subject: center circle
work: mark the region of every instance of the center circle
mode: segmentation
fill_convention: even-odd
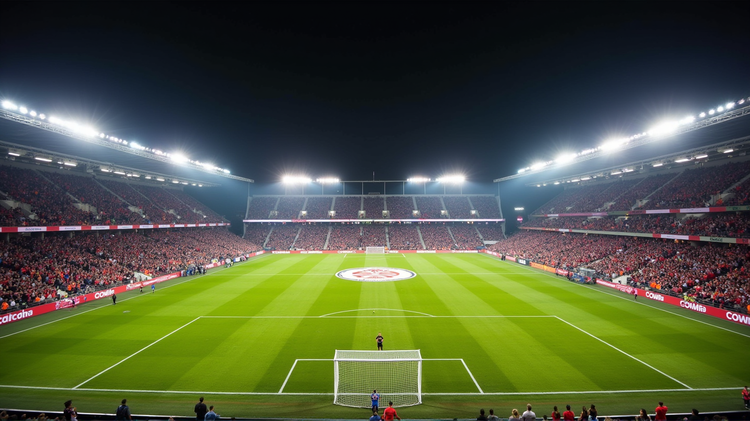
[[[384,282],[399,281],[414,278],[417,274],[412,271],[398,268],[378,267],[367,267],[363,268],[355,268],[342,270],[336,273],[336,277],[346,280],[364,282]]]

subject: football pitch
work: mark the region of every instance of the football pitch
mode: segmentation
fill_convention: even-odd
[[[742,410],[740,388],[750,382],[750,329],[683,309],[631,296],[603,287],[579,285],[547,273],[479,254],[330,254],[322,255],[264,255],[227,269],[214,269],[204,276],[181,278],[158,286],[156,291],[121,293],[117,306],[107,299],[0,327],[0,407],[60,412],[64,400],[73,399],[80,412],[113,413],[122,398],[126,398],[134,414],[194,416],[192,408],[200,395],[224,417],[323,418],[366,419],[368,410],[333,405],[334,372],[332,359],[336,350],[376,350],[375,336],[382,331],[385,350],[421,350],[423,404],[398,410],[402,418],[475,418],[480,408],[494,408],[497,415],[507,418],[512,408],[521,409],[531,402],[538,416],[550,413],[554,404],[562,410],[566,403],[579,412],[582,405],[596,404],[600,414],[635,414],[642,406],[651,412],[662,399],[672,412]],[[361,282],[336,278],[335,274],[344,269],[371,267],[396,268],[416,272],[412,279],[383,282]]]

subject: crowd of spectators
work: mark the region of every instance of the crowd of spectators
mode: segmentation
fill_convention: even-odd
[[[204,214],[204,222],[220,222],[227,220],[207,206],[188,194],[181,190],[171,189],[170,192],[181,201],[194,210]]]
[[[97,180],[108,189],[129,203],[130,205],[138,207],[147,220],[155,224],[162,224],[171,223],[173,219],[172,215],[167,213],[156,205],[149,199],[134,189],[128,184],[121,182],[110,180],[101,179]]]
[[[611,231],[663,234],[671,234],[739,238],[750,238],[750,214],[743,212],[728,212],[724,213],[708,213],[696,218],[689,214],[663,214],[635,215],[627,217],[596,217],[592,218],[582,217],[532,218],[523,226],[534,227]]]
[[[418,209],[422,218],[429,219],[436,219],[442,217],[441,212],[443,208],[440,197],[434,196],[416,196],[416,201]]]
[[[387,244],[386,239],[385,226],[378,224],[367,224],[362,226],[361,248],[365,248],[369,246],[381,246],[385,247]]]
[[[431,250],[449,250],[454,248],[454,243],[448,230],[447,226],[441,223],[434,223],[432,224],[421,224],[419,227],[426,249]]]
[[[178,190],[164,188],[156,186],[148,186],[137,184],[131,184],[133,188],[145,196],[149,197],[153,201],[166,210],[174,212],[173,217],[173,221],[181,223],[189,223],[204,222],[202,217],[194,212],[190,207],[181,201],[170,192]]]
[[[647,177],[643,179],[630,189],[621,195],[608,210],[611,211],[625,211],[633,209],[635,207],[638,200],[644,199],[677,175],[677,173],[666,173]]]
[[[535,211],[534,214],[565,213],[571,212],[571,210],[575,204],[582,200],[589,204],[590,198],[597,195],[609,187],[609,184],[595,184],[593,185],[585,185],[578,187],[567,188],[558,195]]]
[[[750,172],[750,162],[734,162],[722,165],[686,170],[663,188],[652,195],[643,207],[651,209],[668,208],[701,207],[709,205],[712,199],[735,184]]]
[[[232,257],[257,250],[259,246],[230,233],[225,229],[190,229],[160,230],[97,235],[91,232],[71,237],[61,233],[57,235],[48,234],[44,237],[18,236],[0,244],[0,294],[2,310],[11,310],[31,305],[54,301],[60,298],[127,283],[134,279],[135,272],[154,276],[181,270],[191,265],[203,265],[222,257]]]
[[[699,242],[685,242],[663,239],[550,232],[527,231],[518,233],[490,247],[492,251],[524,258],[549,266],[570,269],[585,267],[593,269],[601,276],[611,278],[626,276],[640,286],[658,290],[690,300],[698,300],[717,307],[744,311],[750,303],[750,247],[745,245]]]
[[[465,219],[472,218],[471,211],[471,206],[466,196],[444,196],[443,199],[447,212],[448,211],[450,218],[457,219]]]
[[[602,210],[605,204],[613,201],[629,190],[631,188],[641,180],[630,179],[626,180],[620,180],[604,185],[606,187],[598,193],[583,197],[574,204],[568,211],[573,213],[582,212],[592,212]]]
[[[296,224],[275,224],[265,247],[270,249],[279,250],[289,250],[293,247],[296,236],[300,228],[300,226]]]
[[[358,250],[361,246],[361,237],[362,225],[356,224],[341,224],[343,225],[334,226],[330,234],[328,242],[328,250]]]
[[[263,246],[273,225],[268,224],[252,223],[245,224],[245,229],[244,238],[253,243]]]
[[[488,241],[499,241],[505,238],[503,231],[503,225],[499,223],[479,223],[475,224],[481,235],[483,240]]]
[[[323,196],[324,197],[309,197],[305,206],[306,216],[307,219],[325,219],[329,217],[329,211],[331,210],[332,198]]]
[[[297,239],[293,247],[298,250],[323,250],[325,245],[326,239],[328,235],[330,224],[307,224],[302,225]]]
[[[335,217],[341,219],[354,219],[358,218],[358,212],[360,211],[362,204],[362,199],[358,196],[353,197],[351,196],[339,196],[341,197],[336,197],[334,207],[335,213]]]
[[[249,204],[248,211],[247,215],[248,219],[269,219],[270,213],[274,208],[276,204],[279,199],[276,197],[253,197]]]
[[[413,209],[414,211],[414,201],[412,196],[388,196],[386,199],[387,208],[391,219],[409,219],[414,218]]]
[[[96,219],[95,215],[80,210],[73,206],[73,200],[60,189],[48,181],[34,170],[5,166],[0,166],[0,188],[9,198],[31,206],[30,213],[36,217],[27,216],[20,207],[4,213],[4,219],[7,225],[20,226],[71,225],[86,224]]]
[[[721,204],[717,203],[716,206],[731,206],[746,205],[750,205],[750,177],[748,179],[734,187],[730,192],[733,193],[732,197],[725,200],[721,199]]]
[[[471,202],[478,214],[478,218],[491,219],[498,219],[501,217],[497,199],[493,196],[472,196],[469,198]]]
[[[365,218],[374,219],[383,219],[383,211],[385,206],[384,197],[380,196],[365,196],[363,200],[363,209],[365,212]]]
[[[423,249],[419,237],[416,224],[393,224],[388,226],[388,232],[390,249],[397,250],[419,250]]]
[[[281,197],[278,202],[276,219],[298,219],[305,201],[305,197],[293,196],[291,197]]]
[[[454,246],[455,249],[466,250],[472,250],[484,245],[478,234],[474,225],[462,224],[456,224],[450,227],[451,232],[455,241]]]

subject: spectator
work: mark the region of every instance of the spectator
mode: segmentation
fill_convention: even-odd
[[[117,409],[116,414],[116,420],[119,421],[128,421],[132,420],[132,418],[129,407],[126,405],[127,401],[127,399],[122,399],[121,404]]]
[[[219,419],[220,417],[221,416],[214,411],[214,407],[212,404],[209,408],[209,410],[205,415],[205,421],[214,421]]]
[[[485,414],[485,410],[484,409],[480,409],[480,413],[478,417],[477,418],[476,417],[477,421],[487,421],[488,418],[487,417]]]
[[[499,419],[495,414],[493,409],[490,409],[489,412],[489,417],[486,419],[489,421],[499,421]]]
[[[518,410],[514,408],[515,409],[512,409],[511,415],[508,420],[509,421],[521,421],[520,415]]]
[[[557,406],[554,406],[551,415],[553,421],[560,421],[561,419],[561,415],[559,411]]]
[[[533,413],[531,404],[527,404],[527,410],[523,413],[522,418],[521,416],[522,421],[534,421],[536,420],[536,416],[534,412]]]
[[[668,409],[663,403],[664,402],[659,402],[658,406],[655,410],[655,415],[654,420],[657,421],[666,421],[667,417],[666,416]]]
[[[196,421],[201,421],[205,419],[206,414],[208,411],[205,403],[204,402],[204,397],[200,397],[199,402],[195,405],[194,410],[194,411],[196,415]]]
[[[640,408],[639,414],[636,418],[636,421],[651,421],[651,419],[649,415],[646,410],[642,408],[641,410]]]

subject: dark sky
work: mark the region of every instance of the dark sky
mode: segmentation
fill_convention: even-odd
[[[182,150],[192,157],[212,162],[260,182],[277,181],[284,172],[303,172],[313,177],[329,175],[350,179],[401,179],[418,174],[435,177],[445,172],[460,171],[479,183],[510,174],[540,158],[554,158],[559,150],[592,147],[613,134],[634,134],[663,117],[682,117],[750,94],[750,46],[747,34],[748,7],[741,2],[431,3],[207,3],[1,3],[0,8],[0,96],[59,116],[92,123],[101,131],[165,150]]]

